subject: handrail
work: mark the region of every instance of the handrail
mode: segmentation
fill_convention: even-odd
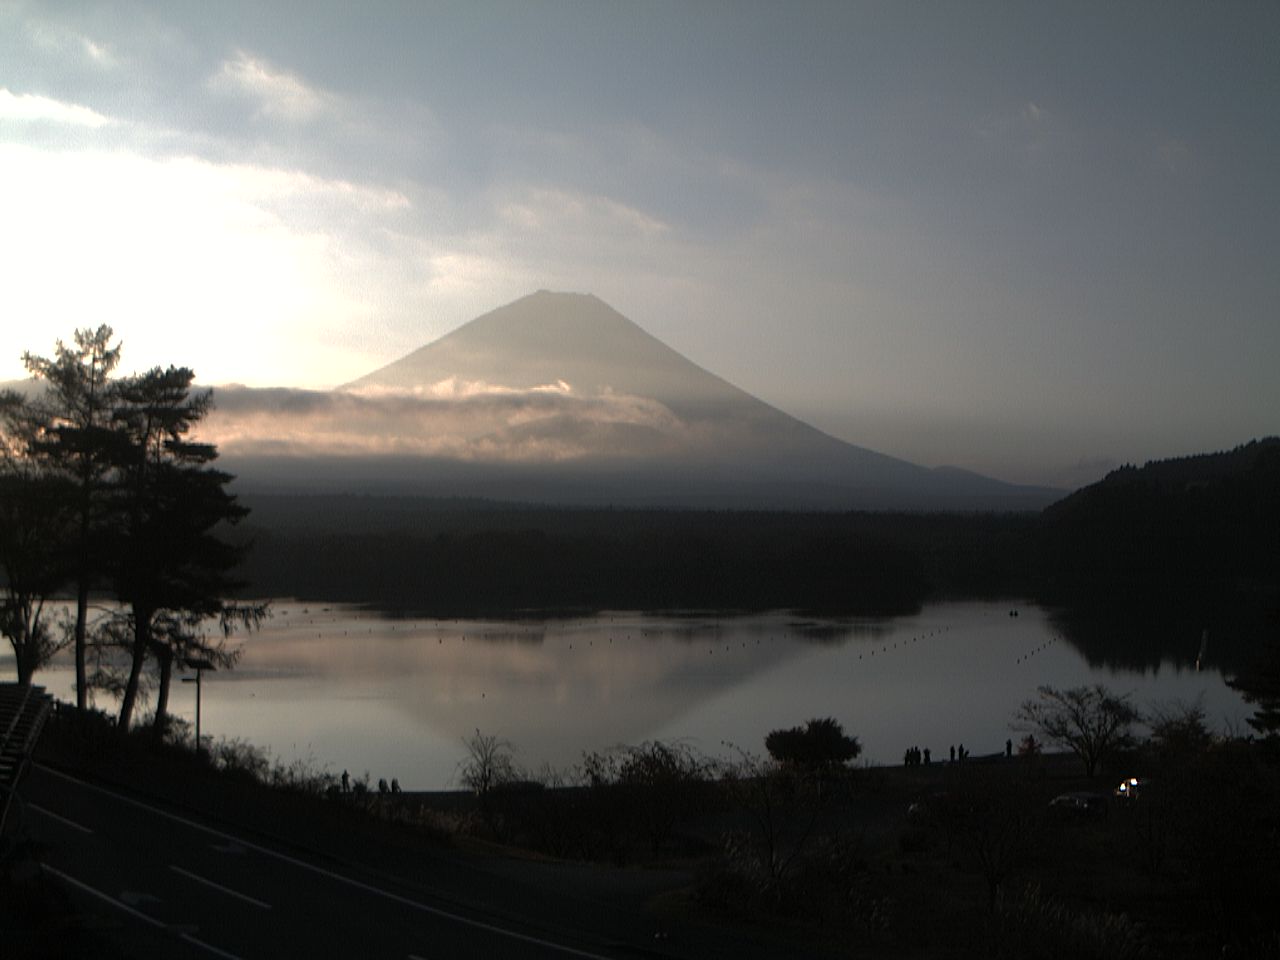
[[[0,788],[4,788],[5,794],[0,800],[0,838],[3,833],[13,801],[17,794],[17,787],[26,768],[30,765],[32,752],[45,723],[52,699],[44,690],[27,683],[24,688],[21,700],[0,741],[0,756],[16,754],[11,776],[8,783],[0,783]],[[38,702],[34,713],[30,718],[30,726],[24,742],[14,745],[11,741],[27,711],[34,690],[39,690],[38,699],[44,702]]]
[[[23,693],[22,700],[18,707],[3,736],[0,740],[0,754],[8,749],[10,739],[25,711],[34,686],[29,682],[23,686]]]

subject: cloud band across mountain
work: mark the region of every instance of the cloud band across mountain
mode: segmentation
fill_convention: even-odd
[[[655,399],[604,392],[585,397],[563,382],[529,388],[514,388],[490,383],[450,381],[412,390],[367,388],[356,391],[321,391],[220,387],[215,392],[216,408],[203,435],[232,456],[418,456],[493,462],[560,462],[589,457],[644,457],[675,452],[692,442],[695,431]]]

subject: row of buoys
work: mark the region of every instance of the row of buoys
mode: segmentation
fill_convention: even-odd
[[[1058,638],[1052,636],[1049,640],[1033,649],[1028,653],[1017,658],[1016,663],[1021,663],[1026,660],[1045,650],[1056,642]]]
[[[950,628],[945,626],[918,636],[913,636],[909,641],[905,640],[901,641],[904,648],[910,643],[916,643],[923,639],[927,639],[935,634],[946,631]],[[881,653],[887,653],[889,649],[896,649],[899,641],[895,641],[891,646],[887,644],[881,647]],[[874,656],[876,652],[874,649],[869,652],[869,656]],[[862,659],[864,654],[859,654],[857,659]]]

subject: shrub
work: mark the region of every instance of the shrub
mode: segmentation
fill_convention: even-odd
[[[841,766],[861,755],[861,745],[856,737],[845,735],[841,724],[832,718],[810,719],[803,727],[774,730],[766,736],[765,745],[771,757],[778,762],[819,769]]]
[[[1052,960],[1136,960],[1147,955],[1147,939],[1140,926],[1123,914],[1096,912],[1076,913],[1059,901],[1043,893],[1038,885],[1030,884],[1014,895],[1004,898],[993,913],[987,928],[983,954],[993,960],[1013,960],[1032,956]]]

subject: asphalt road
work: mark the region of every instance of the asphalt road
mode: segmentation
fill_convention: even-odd
[[[114,930],[128,953],[137,957],[211,958],[348,957],[434,960],[442,957],[617,958],[655,952],[639,943],[610,945],[591,935],[560,935],[554,916],[528,924],[424,896],[423,886],[352,864],[243,836],[185,814],[38,766],[23,783],[28,826],[45,845],[45,871],[62,881],[79,905]],[[576,929],[570,915],[563,929]]]

